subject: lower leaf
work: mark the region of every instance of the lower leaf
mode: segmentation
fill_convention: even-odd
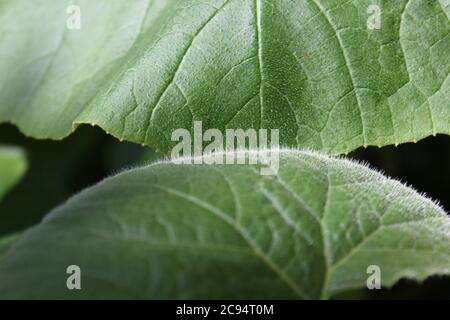
[[[175,298],[326,298],[340,291],[380,284],[388,288],[403,276],[421,280],[432,274],[450,274],[450,219],[440,207],[411,189],[359,164],[308,151],[294,150],[279,150],[279,171],[274,175],[261,175],[260,165],[178,165],[168,162],[161,162],[124,172],[82,192],[54,211],[39,225],[25,233],[0,264],[0,298],[133,298],[152,299]],[[273,150],[254,153],[259,156],[277,151]],[[238,153],[237,158],[245,157],[245,153]]]

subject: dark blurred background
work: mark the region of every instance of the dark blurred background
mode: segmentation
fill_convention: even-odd
[[[37,140],[26,138],[13,125],[0,125],[0,144],[22,146],[27,154],[29,169],[24,178],[0,203],[0,236],[21,231],[39,222],[44,215],[76,193],[112,174],[127,167],[143,164],[161,157],[147,148],[134,144],[119,141],[95,127],[82,126],[72,135],[61,141]],[[389,146],[381,148],[371,147],[354,151],[349,157],[367,162],[374,168],[382,170],[386,175],[399,179],[435,200],[439,201],[446,211],[450,212],[450,194],[449,190],[450,174],[450,136],[439,135],[435,137],[430,137],[415,144],[404,144],[397,147]],[[406,298],[410,299],[433,298],[443,298],[450,299],[450,278],[433,277],[420,284],[413,281],[402,280],[389,290],[359,290],[339,295],[336,298]]]
[[[81,126],[75,133],[60,141],[30,139],[22,135],[17,128],[11,125],[0,125],[0,144],[22,146],[26,153],[29,167],[27,173],[14,189],[5,196],[0,203],[0,235],[18,232],[36,224],[52,209],[64,202],[71,196],[112,174],[128,166],[142,164],[158,156],[148,149],[131,143],[120,142],[97,127]]]

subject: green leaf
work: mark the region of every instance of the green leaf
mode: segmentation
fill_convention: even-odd
[[[380,267],[382,286],[389,287],[402,277],[422,280],[431,274],[450,274],[450,219],[439,206],[400,183],[356,163],[307,151],[282,150],[278,175],[262,177],[259,165],[178,165],[168,162],[161,162],[124,172],[82,192],[54,211],[39,225],[24,235],[13,248],[0,266],[0,298],[7,298],[324,298],[344,290],[366,287],[367,269],[372,264]],[[81,290],[66,290],[66,268],[74,264],[81,268]]]
[[[193,120],[202,120],[205,128],[279,128],[283,145],[309,147],[333,153],[347,152],[363,145],[384,145],[415,141],[433,134],[450,134],[450,109],[448,104],[450,89],[450,42],[449,7],[443,1],[415,0],[382,1],[364,0],[275,0],[271,1],[253,0],[137,0],[133,1],[83,0],[75,2],[81,7],[81,30],[67,30],[66,25],[66,8],[72,1],[41,0],[31,6],[28,0],[2,1],[0,9],[0,101],[0,121],[15,122],[26,134],[41,138],[63,138],[79,124],[87,123],[99,126],[116,137],[167,151],[171,146],[171,133],[176,128],[191,128]],[[374,14],[368,6],[378,4],[381,14],[380,29],[369,29],[367,24]]]
[[[0,262],[14,243],[16,242],[19,237],[19,235],[15,235],[17,234],[13,235],[12,235],[0,238]]]
[[[24,153],[19,149],[11,147],[0,146],[0,200],[8,190],[12,188],[15,184],[24,174],[27,168],[27,165]]]

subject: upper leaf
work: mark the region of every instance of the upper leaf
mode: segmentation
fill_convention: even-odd
[[[334,153],[346,152],[363,145],[383,145],[414,141],[433,134],[450,132],[450,54],[449,7],[444,7],[444,1],[414,0],[378,1],[381,28],[370,29],[367,25],[379,12],[373,8],[374,0],[194,0],[76,1],[81,9],[81,30],[67,30],[66,25],[66,8],[72,1],[41,0],[32,4],[27,0],[2,1],[0,8],[0,120],[14,122],[26,133],[36,137],[61,138],[70,133],[75,125],[86,123],[98,125],[116,137],[148,145],[166,152],[171,144],[171,132],[176,128],[191,128],[193,120],[204,120],[204,128],[279,128],[283,145],[306,146]]]
[[[380,268],[382,285],[390,286],[402,276],[422,280],[430,274],[450,274],[450,219],[438,206],[400,183],[355,163],[310,152],[285,150],[280,152],[280,169],[277,176],[261,176],[257,166],[243,165],[176,165],[164,162],[122,173],[81,193],[53,212],[38,226],[26,233],[13,247],[0,266],[0,298],[311,298],[326,297],[342,290],[366,286],[368,266],[375,265]],[[81,267],[81,290],[67,290],[65,271],[70,264]]]
[[[22,177],[26,170],[27,166],[24,154],[21,150],[16,148],[10,147],[4,147],[0,146],[0,200],[7,191]]]

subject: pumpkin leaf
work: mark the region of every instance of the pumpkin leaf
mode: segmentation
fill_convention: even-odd
[[[430,275],[450,273],[450,219],[438,205],[413,190],[366,167],[347,160],[329,157],[315,152],[295,150],[268,150],[253,153],[259,156],[279,155],[279,170],[277,175],[260,175],[261,165],[219,165],[191,164],[177,165],[170,162],[161,162],[124,172],[86,190],[55,210],[39,225],[24,234],[0,264],[0,298],[136,298],[154,299],[173,298],[325,298],[342,291],[365,287],[372,266],[379,267],[382,286],[389,287],[402,277],[422,280]],[[81,290],[68,290],[66,286],[66,269],[73,264],[81,269]],[[238,152],[235,159],[245,159],[246,153]]]
[[[15,184],[24,174],[27,168],[27,163],[23,151],[20,149],[12,147],[0,146],[0,200],[4,196],[6,192],[12,188]]]
[[[450,132],[449,81],[450,61],[450,8],[442,1],[416,0],[412,1],[334,0],[193,0],[177,1],[171,0],[97,1],[41,0],[32,5],[26,0],[2,1],[0,9],[0,120],[16,123],[25,134],[40,138],[64,138],[77,126],[86,123],[99,126],[115,137],[150,146],[165,153],[172,147],[171,134],[175,128],[191,128],[194,120],[204,121],[204,128],[280,128],[281,145],[313,148],[332,153],[344,153],[361,146],[397,144],[416,141],[427,136]],[[65,12],[74,2],[79,8],[80,30],[67,28],[67,20],[78,18]]]

